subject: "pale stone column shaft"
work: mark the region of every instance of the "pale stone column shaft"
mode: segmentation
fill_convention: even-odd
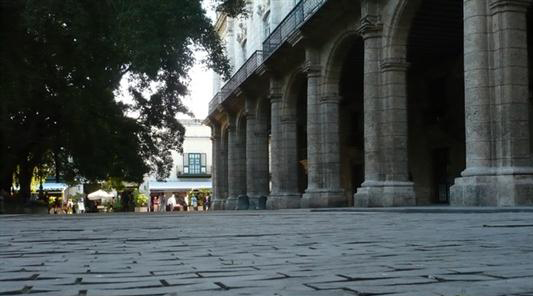
[[[382,72],[384,84],[383,111],[383,121],[381,121],[382,152],[385,156],[383,166],[386,181],[391,182],[403,182],[408,181],[407,134],[407,90],[406,79],[408,64],[402,60],[387,60],[382,65]]]
[[[340,129],[339,114],[340,114],[339,105],[341,98],[340,96],[330,96],[322,98],[320,103],[322,112],[323,153],[323,159],[322,164],[323,168],[322,172],[324,180],[324,188],[331,193],[337,193],[341,190],[340,171],[340,141],[339,137],[340,133],[339,127]],[[342,194],[338,194],[341,200],[332,201],[328,202],[327,206],[340,206],[343,198]]]
[[[495,136],[497,153],[497,160],[500,170],[509,171],[509,173],[520,173],[520,168],[531,167],[530,157],[528,99],[529,93],[527,35],[527,9],[531,5],[530,1],[516,0],[499,0],[491,2],[490,7],[492,16],[494,48],[494,91],[497,122],[495,129]]]
[[[257,150],[256,125],[257,120],[255,114],[248,113],[246,117],[247,124],[246,135],[246,188],[247,196],[249,197],[250,201],[257,197],[257,178],[256,180],[257,172],[257,159],[258,161]]]
[[[212,144],[212,168],[213,168],[211,173],[212,177],[213,197],[213,206],[217,201],[222,199],[222,194],[220,185],[221,185],[220,175],[218,171],[220,166],[221,166],[220,161],[220,147],[221,143],[220,126],[213,123],[211,127],[212,131],[212,138],[211,136]]]
[[[282,141],[281,118],[281,83],[276,79],[271,79],[270,84],[269,97],[271,109],[271,170],[270,168],[271,175],[271,191],[267,201],[267,209],[274,209],[279,208],[279,196],[281,192],[281,169],[280,167],[283,161],[282,158]]]
[[[364,182],[368,184],[377,181],[383,181],[384,179],[380,169],[383,161],[380,151],[379,125],[381,121],[381,109],[379,87],[381,39],[381,30],[367,30],[362,34],[364,43],[364,104],[364,167],[365,173]]]
[[[220,141],[218,141],[218,145],[216,160],[216,168],[217,184],[218,198],[216,195],[213,203],[213,210],[223,210],[228,194],[228,156],[227,149],[228,133],[227,129],[221,134]]]
[[[304,69],[307,74],[307,120],[306,124],[307,130],[307,151],[308,181],[306,192],[312,192],[318,190],[321,186],[321,167],[320,163],[321,151],[321,125],[319,105],[319,83],[321,78],[320,71],[320,66],[318,63],[317,58],[318,53],[311,49],[307,49],[306,53],[308,60]]]
[[[488,0],[464,0],[464,55],[465,111],[466,155],[466,169],[461,175],[469,175],[486,174],[493,165],[491,123],[492,119],[491,112],[491,99],[489,69],[489,55],[491,54],[488,42],[487,7]]]

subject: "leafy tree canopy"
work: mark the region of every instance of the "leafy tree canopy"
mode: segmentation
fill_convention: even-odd
[[[51,167],[67,181],[82,178],[90,180],[106,180],[110,178],[120,178],[130,181],[140,181],[149,170],[155,170],[160,178],[167,177],[171,166],[170,149],[180,150],[185,128],[176,120],[176,114],[189,112],[179,99],[187,94],[188,71],[194,63],[193,52],[199,48],[209,53],[204,63],[219,73],[229,75],[229,66],[219,39],[199,0],[16,0],[0,2],[0,189],[9,189],[14,173],[18,172],[22,185],[30,183],[35,167]],[[127,74],[133,79],[129,91],[134,101],[128,104],[117,102],[115,96],[121,79]],[[243,0],[214,0],[227,14],[237,14],[243,7]]]

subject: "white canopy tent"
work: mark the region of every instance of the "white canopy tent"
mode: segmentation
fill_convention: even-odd
[[[87,196],[89,200],[100,200],[104,201],[106,200],[110,200],[115,196],[112,194],[100,189],[96,191],[91,193]]]

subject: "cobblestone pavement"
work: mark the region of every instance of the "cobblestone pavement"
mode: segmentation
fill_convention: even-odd
[[[289,210],[285,211],[141,214],[117,214],[70,216],[41,216],[7,215],[0,217],[0,295],[36,294],[41,295],[322,295],[533,295],[533,213],[487,212],[483,213],[423,212],[414,213],[398,212]]]

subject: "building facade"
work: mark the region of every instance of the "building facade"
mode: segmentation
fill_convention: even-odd
[[[208,121],[212,129],[214,165],[214,208],[219,209],[240,209],[247,206],[239,200],[248,200],[249,208],[259,208],[266,197],[266,208],[329,207],[342,206],[375,207],[424,205],[443,203],[458,206],[504,206],[533,205],[533,166],[532,73],[533,39],[532,0],[300,0],[258,0],[248,2],[248,16],[234,19],[219,15],[216,26],[224,41],[234,69],[233,75],[226,83],[215,77],[216,93],[209,105]]]
[[[156,176],[148,176],[141,187],[144,192],[152,194],[164,194],[165,198],[173,194],[179,196],[183,196],[191,190],[198,189],[212,189],[212,182],[211,178],[212,170],[212,160],[211,135],[210,128],[197,119],[181,119],[180,121],[186,129],[183,144],[182,143],[183,153],[171,150],[173,161],[173,167],[169,177],[165,180],[156,180]]]

